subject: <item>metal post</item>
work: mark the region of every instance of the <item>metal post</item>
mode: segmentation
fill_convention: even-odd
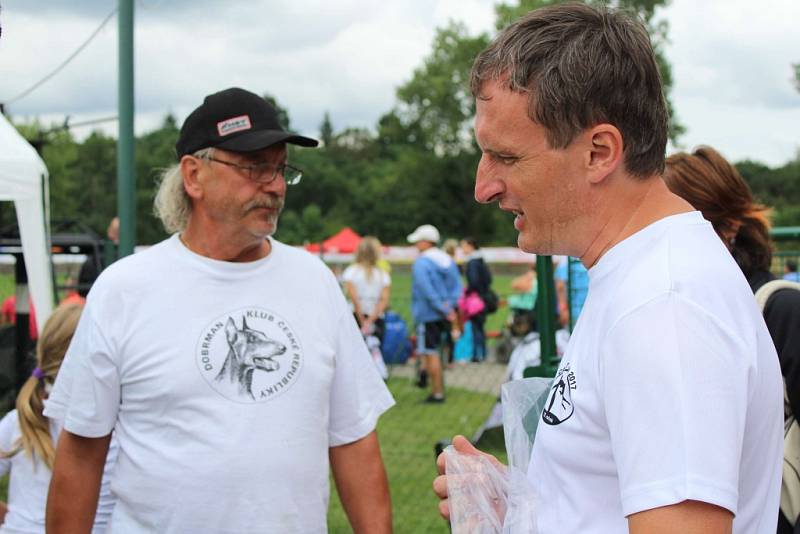
[[[121,258],[132,253],[136,240],[136,188],[134,160],[134,39],[133,31],[134,23],[134,0],[118,0],[118,31],[119,35],[118,52],[118,122],[119,128],[117,149],[118,207],[118,215],[120,219],[120,237],[118,253]]]
[[[21,252],[15,255],[15,280],[16,286],[15,293],[16,297],[15,310],[16,321],[15,330],[16,351],[15,358],[15,391],[17,394],[27,379],[31,369],[29,365],[29,354],[32,343],[30,337],[29,323],[31,310],[29,303],[29,295],[27,271],[25,265],[24,256]]]
[[[574,329],[576,318],[573,313],[573,300],[574,296],[573,291],[573,266],[578,260],[569,256],[566,257],[567,267],[567,285],[566,290],[569,324],[569,332],[571,333]]]
[[[555,341],[555,296],[552,258],[549,256],[537,255],[537,283],[538,287],[537,308],[537,319],[539,327],[541,348],[541,357],[542,365],[552,377],[558,366],[558,360]]]

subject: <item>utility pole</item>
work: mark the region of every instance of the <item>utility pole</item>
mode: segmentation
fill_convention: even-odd
[[[134,149],[134,0],[118,0],[118,118],[117,169],[118,188],[117,201],[118,206],[117,210],[120,223],[119,258],[132,253],[136,240],[136,189]]]

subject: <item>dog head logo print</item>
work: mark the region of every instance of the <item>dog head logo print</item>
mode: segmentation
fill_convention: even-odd
[[[230,400],[248,403],[265,401],[275,397],[292,386],[299,375],[302,365],[302,351],[296,336],[286,321],[272,312],[257,308],[246,308],[222,315],[205,329],[199,342],[196,356],[199,369],[208,384],[216,391]]]
[[[568,363],[564,368],[560,369],[553,381],[548,398],[542,413],[542,420],[549,425],[557,425],[564,422],[571,417],[574,412],[574,407],[571,395],[571,391],[576,389],[576,381],[574,373]]]

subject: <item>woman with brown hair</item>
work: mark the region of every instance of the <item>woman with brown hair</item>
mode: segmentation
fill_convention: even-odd
[[[669,189],[689,202],[710,222],[733,256],[754,292],[776,277],[771,273],[772,247],[769,235],[769,209],[756,202],[747,184],[733,165],[711,147],[701,146],[692,153],[679,153],[667,158],[664,179]],[[771,294],[763,309],[764,318],[778,354],[785,382],[788,401],[793,414],[800,414],[800,292],[792,289],[779,289]],[[792,532],[798,518],[787,519],[781,512],[777,531],[781,534]]]
[[[60,424],[43,415],[43,404],[54,382],[78,322],[82,309],[81,304],[72,304],[57,308],[45,324],[37,344],[36,357],[36,367],[21,389],[16,400],[16,409],[9,412],[0,423],[0,474],[10,474],[7,508],[4,504],[0,510],[2,525],[0,532],[44,532],[45,505],[55,454],[54,444],[60,430]]]
[[[772,247],[769,235],[769,208],[756,202],[747,184],[735,168],[718,152],[709,146],[700,146],[692,154],[678,153],[667,158],[664,178],[670,190],[685,199],[707,219],[731,252],[754,292],[762,285],[775,277],[770,274]]]

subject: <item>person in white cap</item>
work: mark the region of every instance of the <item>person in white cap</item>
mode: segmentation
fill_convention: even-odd
[[[461,291],[461,280],[457,265],[449,255],[437,247],[440,237],[439,231],[432,225],[426,224],[419,227],[407,237],[408,242],[414,244],[420,254],[413,264],[412,271],[412,314],[415,324],[417,346],[416,351],[422,359],[423,372],[427,372],[431,385],[431,394],[424,400],[428,403],[442,403],[445,399],[442,373],[441,348],[450,335],[451,326],[456,320],[456,304]],[[424,373],[419,383],[424,387]]]

